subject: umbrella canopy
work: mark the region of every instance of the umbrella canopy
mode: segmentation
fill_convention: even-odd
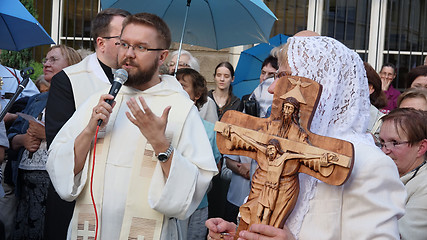
[[[168,25],[171,30],[173,41],[177,42],[181,41],[188,44],[206,47],[214,49],[221,49],[233,46],[263,42],[267,42],[272,26],[277,19],[268,7],[260,0],[171,0],[101,0],[101,4],[103,9],[111,7],[124,9],[132,13],[147,12],[155,14],[161,17]],[[180,37],[184,35],[183,39]],[[184,24],[185,28],[183,33]]]
[[[242,51],[236,68],[235,75],[235,79],[233,83],[233,93],[240,98],[244,95],[250,93],[258,86],[262,63],[269,56],[270,52],[274,47],[279,46],[287,42],[288,36],[282,34],[278,34],[270,39],[268,43],[262,43],[255,46],[244,51]]]
[[[0,49],[6,50],[19,51],[23,49],[35,46],[47,44],[56,44],[39,23],[28,11],[19,0],[0,0]]]

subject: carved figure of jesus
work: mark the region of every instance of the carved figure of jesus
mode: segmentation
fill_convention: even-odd
[[[260,167],[256,172],[254,176],[264,176],[260,182],[253,183],[253,189],[258,189],[258,191],[253,191],[247,203],[241,207],[242,217],[246,215],[245,212],[256,212],[256,214],[251,214],[251,222],[267,224],[279,227],[282,219],[286,218],[290,211],[295,205],[299,190],[298,171],[301,163],[316,171],[333,164],[339,159],[332,153],[326,153],[319,155],[299,153],[295,153],[288,151],[283,151],[279,141],[273,138],[268,141],[267,146],[264,146],[255,140],[241,134],[240,138],[245,141],[258,150],[258,160]],[[229,132],[233,133],[232,128]],[[280,201],[276,201],[279,197]]]

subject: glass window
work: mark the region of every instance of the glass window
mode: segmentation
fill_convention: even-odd
[[[389,0],[387,7],[387,18],[385,34],[384,54],[383,63],[391,62],[397,66],[397,77],[393,83],[394,86],[400,90],[404,90],[407,86],[406,81],[406,74],[413,68],[424,63],[424,59],[426,55],[427,47],[427,15],[425,14],[427,11],[427,5],[425,0]]]
[[[38,21],[43,27],[49,35],[51,35],[52,17],[52,0],[35,0],[34,3],[34,7],[36,8],[37,14],[37,19]],[[42,46],[38,46],[33,49],[33,55],[35,60],[40,62],[42,58],[44,58],[47,52],[50,47],[50,45],[40,45]]]
[[[98,12],[98,0],[63,0],[62,3],[63,14],[62,37],[62,43],[74,48],[75,49],[86,48],[84,49],[90,48],[94,51],[92,44],[90,44],[90,33],[91,21]]]
[[[308,7],[308,0],[265,0],[264,2],[276,16],[278,19],[273,26],[271,33],[271,37],[280,34],[284,34],[288,36],[291,36],[300,31],[307,29]]]
[[[372,0],[325,0],[323,10],[322,35],[333,37],[352,49],[366,50],[368,49],[370,16]],[[362,54],[360,53],[363,59],[367,58],[367,54]]]

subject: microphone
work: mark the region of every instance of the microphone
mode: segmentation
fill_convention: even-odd
[[[118,69],[114,74],[114,80],[109,92],[109,94],[113,96],[114,98],[112,99],[107,99],[106,102],[111,105],[113,105],[112,104],[118,92],[123,84],[127,81],[128,77],[128,73],[126,70],[122,69]],[[98,121],[98,125],[99,127],[102,123],[102,121],[100,118]]]

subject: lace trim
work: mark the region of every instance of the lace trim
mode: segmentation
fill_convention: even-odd
[[[298,197],[297,202],[294,209],[288,218],[285,224],[286,224],[297,240],[300,238],[298,236],[300,231],[304,217],[308,213],[309,209],[309,202],[315,195],[317,184],[319,180],[312,177],[303,173],[299,174],[300,187],[300,191]]]
[[[293,75],[305,77],[309,78],[319,83],[323,86],[322,94],[312,122],[310,131],[319,135],[332,137],[349,141],[355,144],[361,143],[374,144],[372,137],[365,133],[369,122],[369,110],[370,104],[368,83],[363,63],[357,53],[349,49],[336,40],[328,37],[294,37],[288,39],[288,63],[292,71]],[[304,174],[300,174],[300,193],[294,210],[288,219],[286,224],[297,239],[298,238],[305,215],[309,212],[309,202],[315,195],[318,180],[310,176]]]

